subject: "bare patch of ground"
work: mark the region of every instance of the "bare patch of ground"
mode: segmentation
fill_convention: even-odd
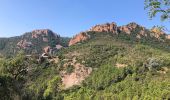
[[[129,65],[117,63],[116,66],[118,68],[123,68],[128,66]]]
[[[169,69],[166,67],[161,67],[163,68],[159,71],[158,72],[162,74],[166,74],[167,73]]]
[[[68,74],[65,70],[60,72],[62,79],[62,84],[64,85],[64,89],[70,88],[71,87],[75,85],[80,85],[82,82],[84,80],[89,76],[92,71],[92,68],[90,67],[86,67],[82,64],[76,62],[76,58],[74,57],[71,61],[64,64],[63,67],[66,68],[70,65],[74,67],[74,68],[73,72],[69,73]]]

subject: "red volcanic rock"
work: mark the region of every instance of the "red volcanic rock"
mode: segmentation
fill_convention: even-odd
[[[126,34],[134,36],[136,36],[136,39],[146,38],[149,37],[147,38],[153,37],[159,39],[160,39],[161,36],[163,36],[167,39],[170,39],[170,35],[166,35],[163,31],[159,30],[156,28],[150,29],[152,30],[146,29],[146,28],[139,25],[133,22],[129,24],[122,26],[117,26],[116,23],[112,22],[113,23],[109,23],[97,25],[93,27],[89,30],[87,32],[93,31],[96,32],[107,32],[115,34],[115,35],[120,34]],[[83,32],[79,34],[74,37],[70,40],[69,45],[70,46],[82,41],[87,40],[90,36],[86,34],[88,33]]]
[[[120,31],[130,35],[133,30],[137,28],[142,28],[140,29],[145,30],[145,28],[133,22],[129,24],[124,26],[121,26],[118,28]],[[144,34],[144,33],[141,32],[141,34],[145,35]]]
[[[130,32],[132,31],[128,28],[130,27],[125,26],[121,26],[120,28],[119,26],[119,30],[128,34],[132,33]]]
[[[22,40],[18,42],[17,45],[18,47],[23,48],[23,49],[28,48],[32,46],[32,43],[27,41],[28,40]]]
[[[166,35],[165,34],[161,29],[154,27],[150,30],[153,34],[154,32],[153,36],[157,38],[161,37],[162,35]]]
[[[32,38],[38,38],[40,36],[48,36],[50,34],[55,36],[53,32],[51,30],[47,29],[44,29],[40,30],[36,30],[32,31]]]
[[[117,35],[118,31],[118,30],[122,32],[125,32],[127,34],[131,34],[132,30],[136,29],[138,27],[142,28],[144,31],[145,28],[135,23],[131,23],[127,25],[118,27],[116,24],[117,23],[111,22],[113,23],[109,23],[98,25],[97,25],[91,28],[89,31],[102,32],[107,32],[116,33]]]
[[[131,29],[134,29],[138,27],[142,27],[134,22],[131,23],[130,23],[127,25],[126,26]]]
[[[51,49],[51,48],[52,47],[48,46],[44,48],[44,52],[47,53],[49,53]]]
[[[145,31],[147,31],[145,29],[143,30],[141,30],[139,34],[146,37],[148,36]]]
[[[89,37],[89,35],[85,32],[81,32],[81,33],[72,38],[69,43],[69,46],[73,45],[79,42],[87,40]]]
[[[170,39],[170,35],[166,35],[166,39]]]
[[[90,29],[90,31],[101,32],[109,32],[116,33],[117,31],[117,27],[116,23],[112,22],[114,23],[109,23],[98,25],[95,26]]]
[[[115,24],[117,23],[111,22],[113,23],[109,23],[98,25],[97,25],[91,28],[89,31],[100,32],[108,32],[112,33],[117,34],[120,32],[125,32],[127,34],[131,34],[131,31],[138,27],[139,27],[144,30],[145,28],[142,27],[135,23],[131,23],[125,26],[121,26],[119,27]],[[72,38],[69,43],[69,46],[73,45],[77,43],[88,39],[89,37],[90,36],[86,34],[88,33],[83,32],[79,34]],[[141,31],[141,34],[143,34],[145,33]],[[137,36],[137,38],[140,38],[140,36]]]

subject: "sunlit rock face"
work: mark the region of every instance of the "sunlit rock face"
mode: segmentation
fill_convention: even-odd
[[[161,30],[155,27],[151,29],[148,29],[134,22],[132,22],[126,25],[120,26],[116,26],[118,25],[114,22],[111,23],[101,24],[99,24],[94,26],[87,31],[86,32],[82,32],[78,34],[70,40],[69,45],[69,46],[73,45],[82,41],[84,41],[90,38],[90,35],[89,37],[88,32],[97,32],[101,33],[99,32],[111,33],[115,35],[124,34],[126,35],[135,37],[137,39],[141,39],[143,38],[148,39],[155,38],[155,39],[163,41],[162,38],[163,37],[165,39],[170,39],[170,35],[164,34],[166,33]]]
[[[91,28],[90,31],[101,32],[107,32],[116,33],[117,31],[117,27],[116,23],[112,22],[113,23],[109,23],[98,25],[97,25]]]
[[[27,40],[23,39],[24,40],[20,40],[17,44],[18,47],[25,49],[31,47],[33,45],[32,42],[28,42]]]
[[[87,40],[89,38],[90,38],[88,34],[86,32],[82,32],[78,34],[70,40],[69,45],[70,46],[75,44],[79,42]]]
[[[47,29],[42,29],[38,30],[33,30],[32,33],[32,38],[38,38],[40,36],[50,36],[48,35],[52,36],[55,36],[55,32],[54,34],[51,30]]]

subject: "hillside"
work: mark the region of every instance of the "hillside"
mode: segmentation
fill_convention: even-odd
[[[53,53],[54,52],[62,47],[67,47],[67,46],[69,39],[70,38],[67,38],[61,37],[52,31],[48,29],[42,29],[40,30],[35,30],[31,32],[27,32],[25,33],[21,36],[14,37],[8,38],[0,38],[0,55],[3,56],[8,56],[12,55],[17,54],[18,51],[23,51],[27,54],[40,54],[44,52],[49,52]]]
[[[162,31],[155,28],[151,29],[147,29],[135,23],[131,23],[127,25],[123,26],[118,26],[114,23],[106,23],[108,24],[97,25],[93,27],[89,30],[76,35],[70,41],[67,48],[62,48],[55,53],[53,58],[44,59],[41,63],[37,62],[35,58],[31,57],[26,57],[22,54],[18,54],[17,56],[12,59],[0,59],[0,83],[3,85],[0,85],[0,97],[4,100],[12,99],[17,100],[87,100],[170,100],[170,43],[169,36]]]

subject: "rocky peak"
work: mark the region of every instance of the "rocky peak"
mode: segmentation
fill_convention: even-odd
[[[88,39],[89,38],[91,37],[85,32],[82,32],[80,33],[71,39],[69,43],[69,46],[73,45],[77,43]]]
[[[132,22],[126,25],[122,26],[117,26],[117,24],[113,22],[111,23],[109,23],[97,25],[91,28],[89,31],[102,32],[107,32],[116,33],[116,35],[118,31],[120,31],[124,32],[128,34],[130,34],[132,30],[138,28],[142,28],[144,31],[144,27],[141,26],[134,22]]]
[[[134,29],[138,27],[143,27],[138,24],[134,22],[132,22],[126,25],[126,26],[130,28]]]
[[[117,27],[116,23],[112,22],[113,23],[109,23],[98,25],[97,25],[91,28],[90,31],[103,32],[112,32],[113,33],[117,32]]]
[[[140,28],[141,30],[142,32],[143,30],[142,34],[145,30],[145,28],[141,26],[134,22],[132,22],[128,24],[123,26],[119,26],[118,29],[120,31],[130,35],[133,30],[137,28]],[[141,32],[140,31],[140,33],[141,33]]]
[[[35,30],[31,32],[32,34],[32,38],[38,38],[40,36],[50,36],[48,35],[53,36],[55,36],[55,33],[52,31],[48,29],[38,29],[40,30]]]
[[[170,35],[167,35],[162,31],[156,28],[150,29],[152,30],[147,29],[144,27],[134,22],[132,22],[126,25],[122,26],[117,26],[117,24],[113,22],[111,23],[109,23],[96,25],[86,32],[94,31],[92,32],[103,32],[115,34],[115,35],[120,34],[127,34],[129,35],[136,36],[137,39],[145,38],[149,38],[153,37],[154,38],[160,40],[161,35],[162,36],[166,38],[166,39],[170,39]],[[81,32],[81,33],[77,35],[70,40],[69,46],[70,46],[79,42],[86,40],[91,37],[85,32]]]
[[[166,35],[165,32],[164,32],[160,29],[156,27],[153,27],[150,31],[153,33],[154,37],[158,38],[164,35]]]
[[[88,33],[89,31],[100,32],[107,32],[115,34],[119,34],[119,32],[123,32],[127,34],[131,34],[132,30],[138,27],[140,27],[142,29],[140,33],[142,35],[146,34],[145,33],[145,28],[133,22],[127,25],[123,26],[116,26],[118,25],[114,22],[110,23],[108,23],[96,25],[89,30],[88,29]],[[77,35],[70,40],[69,46],[70,46],[77,43],[81,41],[88,40],[86,39],[90,38],[88,34],[85,32],[81,32],[81,33]],[[140,38],[140,36],[137,37]]]
[[[38,49],[39,47],[38,52],[51,53],[53,51],[57,51],[57,50],[62,48],[62,45],[59,44],[61,44],[61,40],[60,36],[55,33],[52,31],[48,29],[37,29],[39,30],[34,30],[30,32],[26,32],[25,34],[21,36],[20,40],[18,40],[17,44],[17,48],[22,49],[33,51],[37,52],[37,49],[33,47],[38,47]]]
[[[25,40],[20,40],[17,44],[18,47],[21,48],[25,49],[31,47],[32,46],[32,42],[30,42],[24,39]]]

